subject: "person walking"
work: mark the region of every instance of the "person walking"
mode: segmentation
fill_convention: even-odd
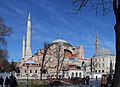
[[[12,77],[14,76],[10,77],[10,87],[17,87],[18,84],[17,83],[16,77]]]
[[[106,75],[103,75],[101,79],[101,87],[107,87],[107,79]]]
[[[96,80],[97,82],[97,78],[98,78],[96,75]]]
[[[10,79],[7,77],[6,76],[5,83],[5,87],[8,87],[10,82]]]
[[[0,78],[0,85],[3,87],[3,84],[4,80],[2,76]]]
[[[89,80],[90,80],[89,76],[86,76],[86,85],[89,85]]]
[[[84,77],[82,80],[82,85],[85,85],[86,78]]]
[[[17,87],[18,84],[17,83],[16,77],[14,77],[14,87]]]

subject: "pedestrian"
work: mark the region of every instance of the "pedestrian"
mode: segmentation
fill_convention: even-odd
[[[16,77],[11,76],[10,79],[10,87],[17,87],[18,84],[17,83]]]
[[[17,87],[18,84],[17,83],[16,77],[12,78],[14,79],[14,87]]]
[[[97,78],[98,78],[96,75],[96,80],[97,82]]]
[[[101,79],[101,87],[107,87],[107,79],[106,75],[103,75]]]
[[[14,87],[14,77],[12,76],[10,76],[10,87]]]
[[[112,82],[112,76],[110,74],[108,77],[108,83],[111,84]]]
[[[89,80],[90,80],[89,76],[86,76],[86,85],[89,85]]]
[[[6,76],[5,83],[5,87],[8,87],[10,82],[10,79],[7,77]]]
[[[3,84],[4,80],[2,76],[0,78],[0,85],[3,87]]]
[[[84,77],[82,80],[82,85],[85,85],[86,78]]]

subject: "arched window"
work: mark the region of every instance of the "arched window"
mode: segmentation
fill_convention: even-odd
[[[81,78],[81,73],[79,73],[79,77]]]
[[[35,73],[37,73],[37,70],[35,70]]]
[[[26,69],[25,72],[26,74]]]
[[[32,70],[30,70],[30,73],[32,73]]]
[[[76,71],[76,77],[78,77],[78,73]]]
[[[74,73],[72,71],[71,77],[74,77]]]

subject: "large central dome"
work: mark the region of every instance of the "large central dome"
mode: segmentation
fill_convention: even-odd
[[[61,39],[57,39],[52,42],[53,43],[58,43],[58,42],[69,43],[66,41]]]
[[[62,39],[57,39],[51,42],[54,44],[62,42],[65,46],[66,45],[73,46],[66,41]]]

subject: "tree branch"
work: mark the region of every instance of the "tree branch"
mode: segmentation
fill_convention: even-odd
[[[113,3],[113,9],[116,20],[116,24],[118,21],[118,10],[116,0],[114,0]]]

